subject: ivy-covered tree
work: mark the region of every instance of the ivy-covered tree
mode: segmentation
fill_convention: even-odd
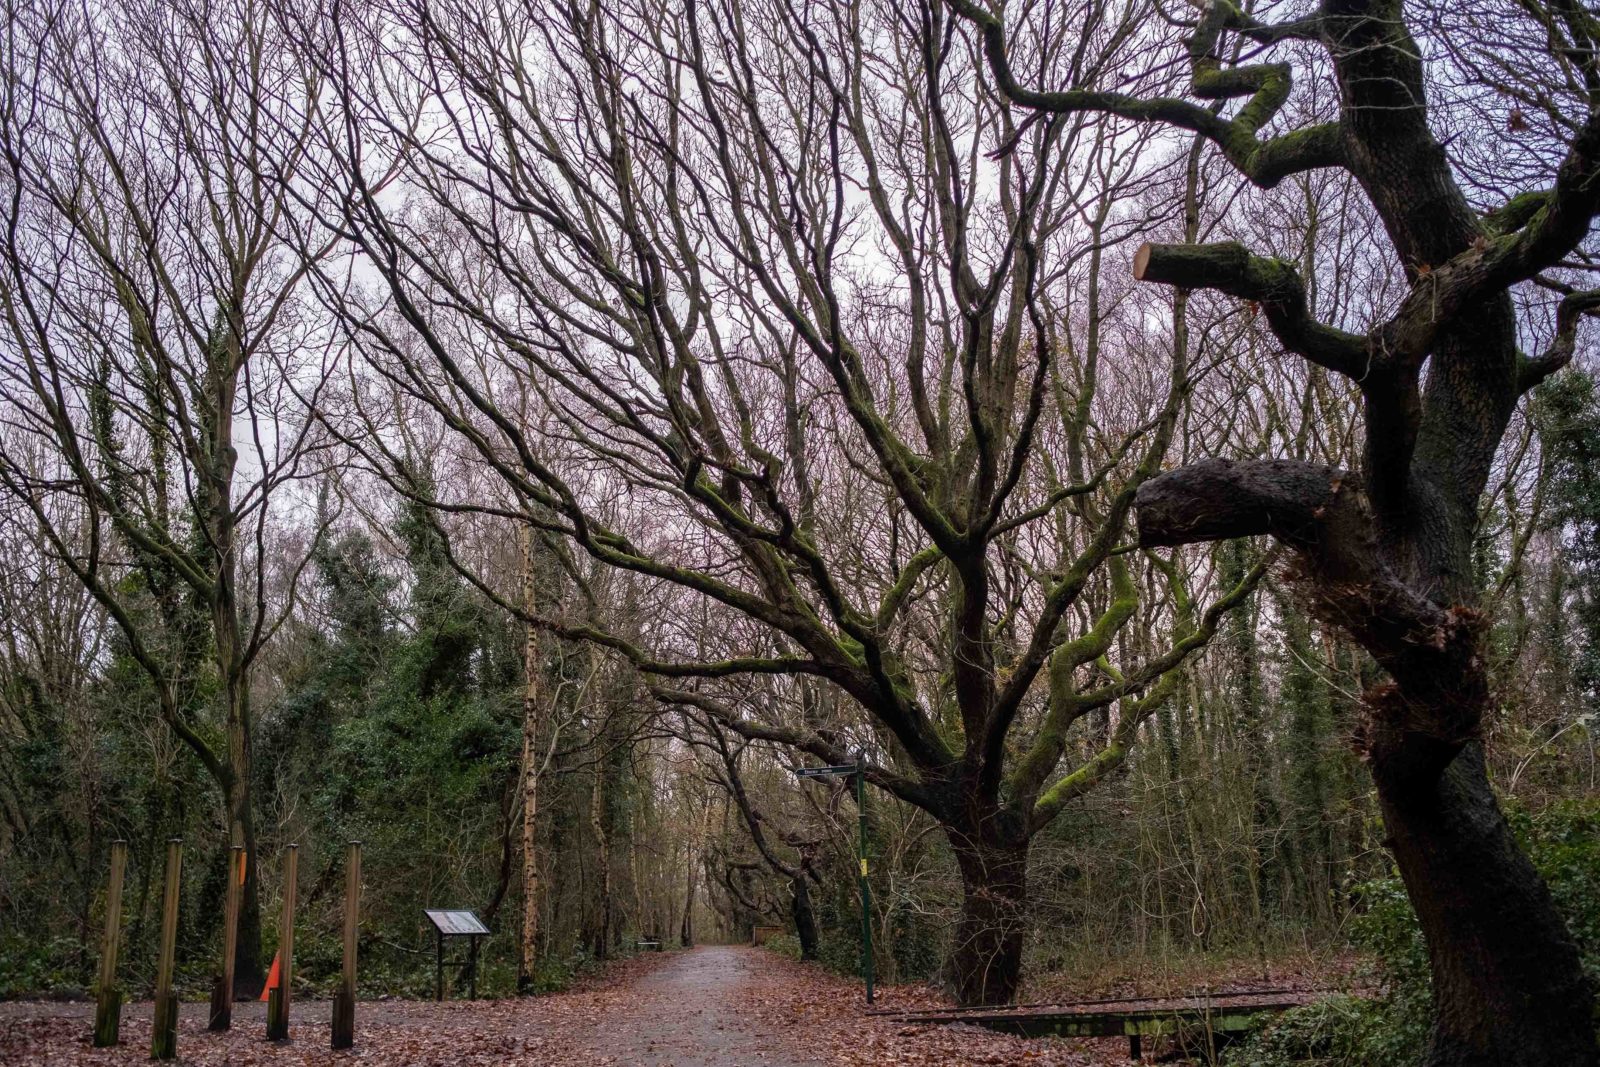
[[[1576,368],[1543,384],[1536,394],[1536,420],[1548,470],[1548,520],[1559,536],[1563,559],[1552,583],[1559,606],[1554,610],[1556,619],[1570,612],[1577,631],[1548,635],[1559,646],[1577,644],[1577,654],[1568,658],[1573,680],[1589,715],[1600,717],[1600,389],[1592,372]]]

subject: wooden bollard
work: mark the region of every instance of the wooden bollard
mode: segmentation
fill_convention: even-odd
[[[116,976],[121,935],[122,890],[127,858],[127,841],[119,839],[111,843],[110,870],[105,907],[105,918],[97,992],[97,1003],[93,1045],[97,1047],[110,1047],[118,1044],[122,995]]]
[[[153,1059],[168,1060],[176,1058],[178,1012],[179,1004],[172,990],[181,880],[182,841],[175,837],[168,840],[159,959],[155,993],[155,1002],[151,1054]]]
[[[357,942],[359,923],[361,852],[361,842],[351,842],[348,847],[347,860],[343,938],[343,971],[340,985],[335,995],[333,1003],[331,1044],[334,1049],[347,1049],[353,1046],[354,1022],[356,996]]]
[[[212,989],[209,1029],[213,1031],[230,1030],[237,948],[237,931],[242,889],[246,874],[246,853],[243,846],[231,847],[228,864],[224,919],[224,940],[221,971]]]
[[[269,993],[267,1032],[268,1040],[288,1041],[293,969],[294,912],[296,891],[298,846],[290,843],[285,857],[282,918],[280,928],[279,953],[279,984]]]

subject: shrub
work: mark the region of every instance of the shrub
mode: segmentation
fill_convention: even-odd
[[[801,945],[797,936],[791,933],[785,933],[769,937],[764,943],[764,947],[779,954],[798,961],[802,955]]]
[[[1227,1056],[1228,1067],[1283,1067],[1290,1064],[1315,1064],[1319,1067],[1405,1067],[1416,1060],[1426,1042],[1431,1012],[1431,987],[1426,950],[1421,931],[1397,873],[1355,887],[1360,909],[1351,926],[1355,945],[1373,954],[1386,995],[1365,1001],[1349,997],[1335,997],[1283,1014]],[[1509,802],[1507,814],[1515,835],[1545,879],[1577,942],[1588,974],[1600,979],[1600,800],[1564,801],[1534,813]]]
[[[82,961],[81,945],[71,937],[61,936],[41,942],[32,942],[25,937],[10,935],[0,938],[0,1000],[28,997],[82,995],[87,992]]]

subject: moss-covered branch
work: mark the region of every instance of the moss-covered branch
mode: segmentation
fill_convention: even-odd
[[[1136,120],[1157,121],[1200,134],[1219,148],[1240,173],[1259,186],[1270,189],[1287,176],[1305,171],[1345,165],[1345,148],[1338,123],[1324,123],[1263,140],[1258,135],[1282,107],[1293,84],[1288,65],[1270,64],[1223,69],[1216,47],[1224,31],[1231,29],[1261,41],[1313,35],[1315,21],[1275,28],[1262,25],[1225,0],[1211,4],[1190,38],[1192,92],[1205,100],[1248,98],[1234,119],[1224,118],[1211,108],[1173,97],[1142,98],[1119,93],[1084,89],[1049,91],[1026,87],[1018,81],[1010,64],[1007,34],[1001,17],[987,10],[978,0],[952,0],[952,6],[980,30],[989,67],[1002,94],[1018,105],[1056,114],[1099,112]]]
[[[1370,363],[1366,338],[1320,323],[1311,314],[1303,281],[1294,267],[1281,260],[1255,256],[1235,241],[1209,244],[1143,244],[1135,255],[1133,273],[1136,280],[1168,284],[1183,289],[1211,289],[1259,304],[1275,336],[1289,350],[1333,371],[1357,378],[1364,376]]]
[[[1073,679],[1077,669],[1104,656],[1119,631],[1137,610],[1138,594],[1126,562],[1121,556],[1112,556],[1108,565],[1111,581],[1111,602],[1089,630],[1055,649],[1047,664],[1048,706],[1043,724],[1009,783],[1012,794],[1021,797],[1032,796],[1059,761],[1064,750],[1069,729],[1084,711],[1077,699]]]

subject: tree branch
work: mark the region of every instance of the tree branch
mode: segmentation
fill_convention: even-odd
[[[1244,246],[1233,242],[1206,244],[1143,244],[1135,255],[1133,273],[1136,280],[1163,283],[1185,289],[1211,289],[1257,303],[1266,316],[1273,333],[1287,349],[1319,365],[1358,380],[1364,376],[1370,366],[1369,348],[1365,338],[1318,322],[1310,313],[1305,287],[1297,271],[1285,261],[1252,256]]]
[[[1049,113],[1099,112],[1136,120],[1159,121],[1200,134],[1218,147],[1239,172],[1261,188],[1271,188],[1291,174],[1346,164],[1340,124],[1321,124],[1262,140],[1257,134],[1278,112],[1288,97],[1293,78],[1286,64],[1266,64],[1222,70],[1215,48],[1223,30],[1232,29],[1263,42],[1313,35],[1315,20],[1272,27],[1254,21],[1226,0],[1213,0],[1190,37],[1191,90],[1202,99],[1219,100],[1249,97],[1234,119],[1225,119],[1209,108],[1175,98],[1140,98],[1119,93],[1080,89],[1044,91],[1023,86],[1017,79],[1010,64],[1006,31],[1002,19],[974,0],[951,0],[953,8],[980,30],[988,63],[1001,93],[1016,104]]]

